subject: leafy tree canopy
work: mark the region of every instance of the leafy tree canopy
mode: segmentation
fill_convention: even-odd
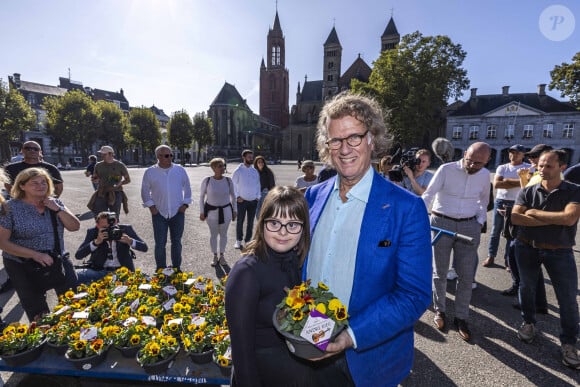
[[[153,154],[154,150],[161,142],[160,124],[152,111],[149,108],[143,107],[132,109],[130,115],[130,122],[129,137],[131,142],[140,146],[141,150],[142,164],[145,164],[145,153]]]
[[[101,124],[98,139],[111,145],[115,150],[122,151],[126,146],[126,136],[129,129],[129,119],[121,109],[114,103],[106,101],[97,101],[97,105],[101,113]]]
[[[33,110],[20,93],[14,89],[9,89],[8,85],[0,79],[0,160],[9,160],[11,155],[9,145],[10,141],[17,141],[21,132],[34,129],[36,125],[36,115]]]
[[[193,137],[193,133],[194,127],[191,118],[185,110],[181,110],[173,113],[169,121],[167,129],[167,137],[170,145],[179,149],[182,156],[181,159],[181,163],[185,164],[184,150],[192,145]]]
[[[59,159],[62,154],[64,147],[71,145],[84,156],[87,157],[87,152],[97,139],[100,128],[101,120],[100,111],[95,103],[87,94],[80,90],[71,90],[61,97],[51,97],[44,100],[43,107],[46,111],[47,125],[47,133],[51,139],[51,147],[58,149]]]
[[[561,92],[561,97],[569,97],[571,103],[575,105],[580,111],[580,51],[574,55],[572,64],[564,63],[560,65],[556,65],[550,73],[552,81],[549,85],[549,89],[551,90],[555,89]]]
[[[381,52],[380,58],[376,59],[368,84],[354,79],[351,86],[353,91],[367,94],[375,98],[388,113],[387,121],[396,142],[406,147],[413,146],[426,145],[426,134],[436,134],[445,124],[445,109],[450,98],[458,99],[470,83],[467,77],[467,72],[462,66],[466,53],[459,44],[455,44],[446,36],[424,36],[418,31],[402,37],[401,43],[394,49]]]
[[[214,140],[212,120],[203,113],[196,113],[194,117],[193,123],[194,127],[193,136],[198,145],[197,162],[199,163],[200,154],[199,150],[206,146],[213,144]]]

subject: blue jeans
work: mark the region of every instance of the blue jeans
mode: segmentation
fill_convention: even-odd
[[[115,212],[119,221],[120,217],[120,213],[122,202],[122,191],[115,191],[115,203],[111,206],[108,205],[106,197],[101,197],[97,196],[95,200],[93,211],[96,217],[100,212],[106,211],[111,212]]]
[[[492,257],[496,257],[500,241],[501,236],[501,232],[504,226],[504,216],[499,213],[497,209],[503,209],[505,205],[513,206],[514,202],[510,200],[496,199],[494,203],[493,217],[493,221],[492,228],[488,245],[488,256]],[[507,262],[508,258],[509,246],[509,239],[506,243],[506,246],[504,254],[504,258]]]
[[[578,335],[579,311],[576,299],[578,286],[578,278],[577,269],[573,252],[571,248],[561,249],[537,249],[518,240],[515,245],[516,259],[519,270],[520,278],[519,296],[523,319],[527,323],[535,323],[535,296],[538,276],[542,263],[547,271],[557,298],[560,310],[560,323],[561,327],[560,338],[561,344],[568,344],[575,345]]]
[[[512,278],[512,285],[519,289],[520,281],[520,276],[515,255],[515,246],[516,240],[511,240],[509,244],[509,256],[508,265],[510,269],[510,273]],[[536,289],[536,296],[535,300],[536,309],[547,309],[548,305],[546,296],[545,283],[543,273],[541,269],[539,271]]]
[[[155,253],[156,269],[164,268],[167,267],[166,258],[166,254],[167,232],[169,231],[171,242],[171,260],[173,268],[180,269],[182,260],[182,245],[181,241],[184,229],[184,213],[179,211],[171,218],[165,218],[160,214],[152,215],[153,229],[155,244]]]
[[[247,220],[245,240],[246,243],[250,241],[252,237],[253,227],[258,201],[259,200],[255,200],[249,201],[244,200],[237,203],[238,213],[236,228],[236,235],[237,241],[243,241],[244,236],[243,231],[243,224],[247,214]]]

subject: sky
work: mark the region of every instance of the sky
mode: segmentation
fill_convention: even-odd
[[[87,87],[116,91],[122,89],[131,106],[158,106],[168,115],[183,109],[191,115],[207,110],[225,82],[233,84],[255,113],[259,113],[259,73],[261,60],[266,56],[266,39],[277,9],[286,44],[286,67],[289,71],[290,106],[294,104],[298,84],[303,85],[305,75],[310,80],[322,80],[323,45],[334,25],[343,48],[342,71],[346,70],[360,54],[370,67],[379,56],[381,36],[392,14],[401,36],[417,31],[426,36],[447,35],[456,44],[460,44],[467,54],[463,64],[472,87],[480,94],[498,94],[503,86],[510,86],[510,93],[537,92],[537,84],[550,84],[550,70],[564,62],[569,63],[576,52],[580,51],[580,0],[545,1],[541,0],[290,0],[53,0],[3,0],[0,6],[0,77],[5,82],[12,73],[21,73],[21,80],[57,86],[61,77],[69,77]],[[467,100],[471,91],[465,90],[462,99]],[[548,95],[562,99],[555,90]]]

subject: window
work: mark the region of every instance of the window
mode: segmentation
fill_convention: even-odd
[[[533,125],[524,125],[523,130],[523,138],[533,138]]]
[[[574,124],[572,123],[567,123],[569,124],[564,124],[563,129],[563,138],[573,138]]]
[[[334,61],[333,63],[332,61],[328,63],[328,69],[332,69],[334,66]]]
[[[553,124],[544,124],[543,127],[543,132],[542,136],[545,138],[552,138],[553,134]]]
[[[29,95],[28,93],[27,99],[28,103],[32,106],[36,105],[36,97],[34,93],[30,93]]]
[[[333,81],[333,75],[331,74],[327,76],[327,81],[331,81],[329,82]]]
[[[479,126],[471,126],[470,128],[470,132],[469,139],[478,139],[479,135]]]
[[[497,132],[496,125],[488,125],[487,128],[486,138],[491,139],[495,139],[497,136]]]
[[[273,46],[272,49],[271,64],[274,66],[279,66],[280,64],[280,46]]]
[[[462,127],[460,126],[456,127],[453,127],[453,131],[452,138],[455,139],[461,139],[462,137]]]
[[[505,138],[508,139],[513,139],[515,134],[515,126],[512,124],[508,124],[505,130]]]

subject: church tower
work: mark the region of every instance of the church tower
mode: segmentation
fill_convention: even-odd
[[[331,96],[338,94],[339,90],[339,84],[341,72],[341,65],[342,47],[339,40],[334,25],[324,45],[323,76],[322,96],[323,100]]]
[[[400,36],[399,34],[392,16],[391,17],[387,26],[381,37],[381,52],[384,51],[394,49],[396,45],[400,43]]]
[[[260,116],[267,118],[274,124],[284,128],[288,126],[289,120],[289,75],[288,71],[285,67],[285,39],[281,28],[277,10],[273,27],[269,31],[267,38],[267,59],[265,64],[263,58],[260,69]]]

